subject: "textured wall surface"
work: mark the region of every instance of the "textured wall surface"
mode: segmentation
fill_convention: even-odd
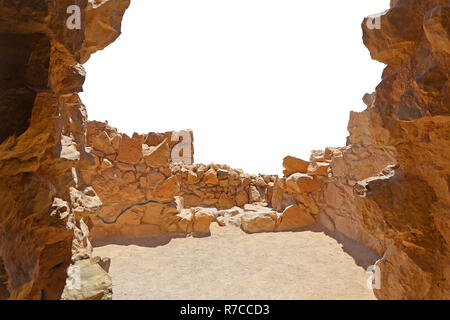
[[[0,253],[2,264],[8,276],[8,288],[11,299],[60,299],[65,283],[67,268],[71,262],[71,258],[81,252],[85,246],[79,223],[74,217],[70,193],[72,188],[81,192],[86,188],[83,181],[76,182],[75,176],[83,162],[93,163],[94,158],[86,149],[86,111],[78,96],[86,74],[80,63],[86,60],[89,53],[104,47],[120,33],[120,20],[129,1],[103,1],[104,6],[98,1],[77,0],[15,1],[1,0],[0,5],[0,116],[4,124],[0,130],[0,205],[2,209],[0,216]],[[66,28],[67,8],[71,5],[78,5],[80,9],[80,29],[70,29]],[[99,22],[95,14],[107,8],[114,18]],[[108,39],[105,34],[112,34]]]

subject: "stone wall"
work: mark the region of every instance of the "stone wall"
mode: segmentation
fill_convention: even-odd
[[[175,215],[179,212],[175,201],[180,189],[180,184],[177,177],[173,176],[170,166],[173,152],[178,144],[183,143],[182,138],[177,141],[172,140],[172,132],[161,133],[135,134],[131,137],[121,133],[105,123],[94,121],[87,124],[87,146],[94,159],[91,163],[87,163],[81,168],[79,176],[83,183],[90,186],[89,191],[83,196],[89,198],[89,202],[97,207],[95,211],[75,210],[79,215],[90,219],[93,224],[91,236],[95,239],[111,236],[142,237],[148,237],[159,235],[163,232],[175,232],[176,221]],[[189,134],[190,161],[193,161],[193,135],[191,130],[183,130]],[[104,222],[100,217],[107,221],[114,221],[125,208],[137,205],[125,213],[115,223],[109,224]],[[166,204],[154,204],[138,205],[151,200],[168,203]]]
[[[173,173],[180,179],[180,191],[178,195],[182,197],[184,201],[184,207],[215,207],[219,209],[229,209],[235,206],[241,207],[247,203],[260,202],[266,202],[270,204],[273,186],[277,176],[273,175],[253,175],[247,174],[239,169],[233,169],[226,165],[220,165],[214,164],[206,165],[202,164],[188,165],[174,163],[171,168]]]
[[[331,150],[329,176],[323,190],[322,204],[319,219],[324,226],[333,231],[337,231],[352,239],[362,242],[382,255],[385,250],[383,243],[369,233],[366,226],[356,205],[356,199],[360,196],[353,190],[357,182],[377,175],[387,167],[396,165],[395,152],[392,148],[378,148],[373,143],[373,138],[368,130],[368,124],[371,120],[370,113],[373,104],[369,104],[368,109],[362,112],[351,112],[348,126],[349,136],[347,140],[347,146],[343,148],[332,148],[325,150]],[[371,103],[367,100],[369,96],[366,95],[364,101]]]
[[[170,163],[179,140],[171,141],[168,133],[127,136],[102,123],[87,121],[87,112],[79,97],[85,76],[82,65],[92,53],[105,47],[119,36],[121,21],[130,0],[46,0],[40,1],[0,1],[0,116],[7,120],[0,130],[0,292],[0,298],[23,299],[59,299],[64,289],[68,266],[73,263],[96,265],[89,256],[92,250],[89,239],[111,236],[145,237],[163,234],[207,233],[211,222],[218,218],[194,207],[186,211],[183,207],[214,206],[220,209],[256,201],[266,201],[277,210],[249,205],[241,216],[242,228],[249,232],[291,230],[319,221],[327,228],[363,243],[377,251],[382,258],[377,262],[382,272],[381,289],[374,292],[379,299],[450,299],[450,150],[450,84],[449,80],[450,48],[448,16],[450,12],[449,0],[391,0],[391,8],[379,16],[381,29],[367,28],[367,18],[363,23],[363,40],[373,58],[387,65],[375,93],[364,97],[368,110],[351,114],[348,129],[350,133],[346,147],[314,151],[309,162],[291,157],[284,158],[284,177],[252,176],[226,166],[212,165],[178,165]],[[66,28],[67,6],[76,4],[81,8],[81,28],[73,30]],[[114,224],[104,223],[113,220],[126,208],[131,208]],[[178,150],[175,154],[193,161],[192,153],[187,156]],[[110,297],[109,288],[100,293],[106,298]],[[150,200],[165,202],[141,205]],[[235,213],[221,212],[222,218]],[[8,290],[5,295],[5,278]]]
[[[76,175],[77,185],[87,186],[81,193],[73,189],[71,195],[75,206],[74,211],[77,215],[92,223],[91,237],[94,241],[103,238],[116,236],[131,238],[160,236],[164,234],[182,235],[187,233],[182,212],[183,208],[202,207],[215,207],[219,209],[229,209],[235,206],[242,206],[248,203],[270,201],[272,189],[276,176],[246,174],[241,170],[233,169],[225,165],[207,165],[199,164],[191,165],[173,161],[173,149],[183,140],[175,141],[171,140],[172,132],[161,133],[135,134],[130,138],[105,123],[94,121],[87,123],[87,140],[86,147],[93,159],[91,162],[83,162],[80,170]],[[193,134],[191,130],[183,130],[189,134],[189,149],[193,150]],[[124,209],[131,207],[119,219],[115,220]],[[76,199],[82,200],[80,207],[76,206]],[[147,203],[151,199],[162,203]],[[190,153],[189,161],[193,161],[193,152]],[[209,232],[209,227],[202,229],[205,233]],[[90,210],[85,209],[90,205]]]

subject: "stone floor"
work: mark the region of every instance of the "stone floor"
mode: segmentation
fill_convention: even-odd
[[[358,244],[343,245],[319,229],[293,232],[247,234],[237,227],[230,225],[221,228],[215,222],[211,226],[211,236],[200,238],[195,237],[149,240],[139,239],[95,248],[95,255],[111,257],[112,261],[110,273],[113,279],[113,299],[352,299],[375,299],[373,292],[365,287],[368,276],[364,269],[378,258],[371,252]]]

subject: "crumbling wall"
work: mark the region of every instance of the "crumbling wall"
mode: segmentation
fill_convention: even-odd
[[[177,177],[173,176],[170,166],[174,152],[182,158],[188,155],[183,155],[184,150],[189,150],[188,162],[193,160],[193,135],[191,130],[184,130],[188,135],[187,141],[183,141],[182,135],[173,135],[173,132],[144,134],[144,135],[135,134],[131,137],[117,132],[117,130],[104,123],[95,121],[88,124],[87,137],[87,145],[94,158],[93,163],[86,163],[80,169],[80,178],[95,190],[91,201],[99,202],[99,208],[94,212],[85,212],[81,210],[80,214],[93,222],[92,237],[96,239],[113,236],[134,237],[152,237],[168,232],[177,232],[176,226],[178,219],[179,208],[174,201],[180,190],[180,183]],[[184,143],[186,148],[176,148],[180,144]],[[147,203],[151,199],[160,203]],[[122,211],[123,215],[116,219]],[[172,140],[175,136],[179,140]],[[131,209],[124,212],[127,208]]]
[[[195,215],[191,218],[184,217],[181,212],[183,208],[202,207],[215,207],[219,209],[229,209],[235,206],[242,206],[248,203],[270,201],[272,189],[276,176],[246,174],[241,170],[233,169],[225,165],[187,164],[179,161],[193,163],[193,131],[183,130],[184,134],[162,133],[135,134],[131,137],[117,132],[117,130],[102,122],[92,121],[87,124],[87,148],[94,159],[90,162],[82,162],[77,178],[78,184],[93,187],[81,195],[74,191],[72,198],[87,198],[96,211],[86,212],[84,205],[73,210],[80,216],[92,221],[93,227],[91,235],[93,240],[116,236],[131,238],[160,236],[164,234],[185,234],[190,232],[185,226],[187,220],[195,220]]]

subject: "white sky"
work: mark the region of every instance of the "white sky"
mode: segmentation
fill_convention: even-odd
[[[87,77],[81,97],[88,110],[89,120],[108,120],[109,124],[128,134],[187,129],[194,129],[195,163],[223,163],[250,173],[281,173],[283,156],[290,155],[308,159],[312,149],[322,149],[328,146],[344,146],[348,133],[346,129],[350,110],[361,111],[366,108],[361,99],[366,92],[372,92],[380,81],[383,65],[372,60],[362,41],[361,23],[364,16],[387,10],[390,0],[323,0],[317,1],[285,0],[133,0],[123,19],[121,36],[106,49],[93,55],[85,65]]]

